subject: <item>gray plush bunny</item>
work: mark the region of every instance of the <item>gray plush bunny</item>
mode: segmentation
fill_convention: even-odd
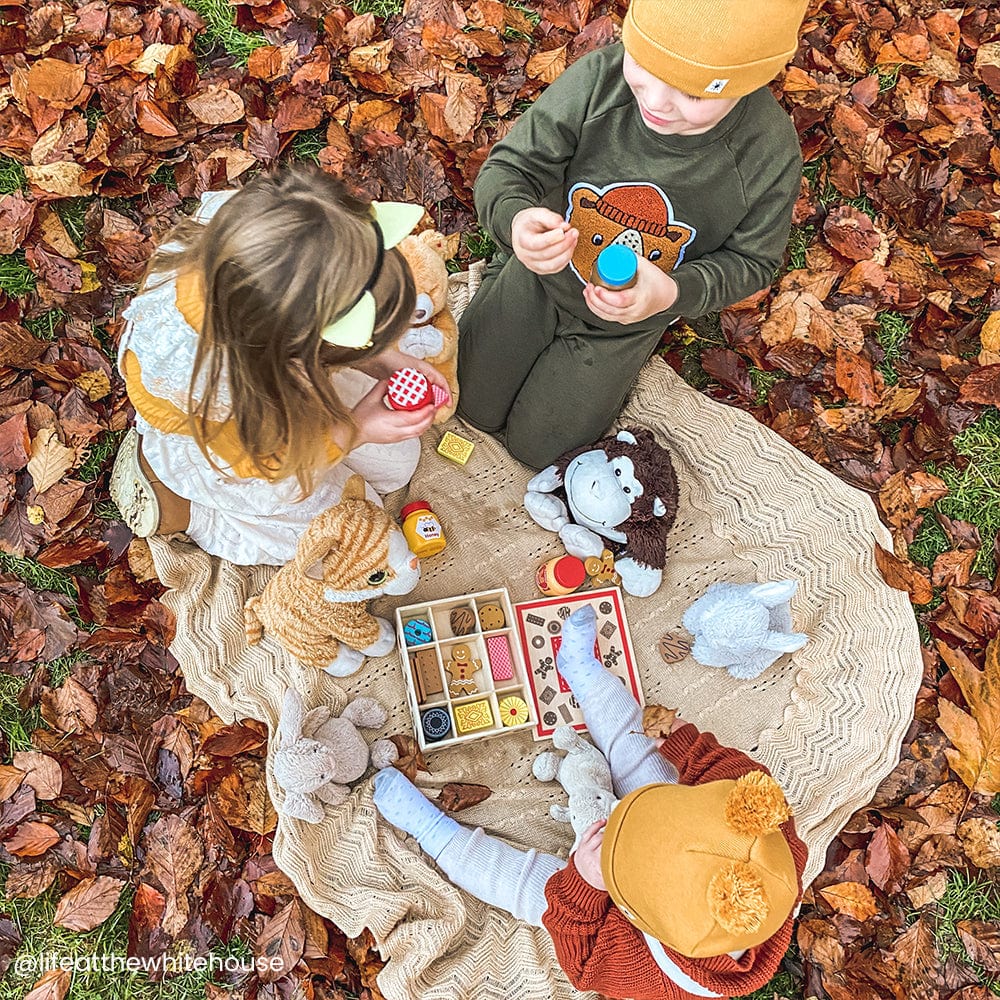
[[[796,651],[805,645],[808,638],[805,634],[793,632],[789,601],[797,589],[798,582],[791,580],[755,584],[715,583],[684,612],[683,626],[696,638],[690,655],[704,666],[723,667],[736,679],[751,679],[756,677],[785,653]]]
[[[568,724],[554,729],[552,736],[553,746],[567,752],[563,756],[547,751],[536,757],[532,766],[533,776],[542,781],[558,781],[569,796],[568,805],[550,804],[549,814],[557,821],[571,824],[576,835],[572,848],[575,850],[581,836],[595,821],[607,818],[618,801],[613,791],[610,767],[601,751],[584,739]]]
[[[323,804],[340,805],[349,793],[349,784],[362,776],[371,761],[378,768],[389,766],[397,757],[396,747],[388,740],[377,740],[370,749],[356,727],[375,728],[384,724],[387,718],[386,710],[375,699],[360,697],[350,702],[339,717],[333,715],[329,706],[321,705],[306,712],[302,696],[294,688],[287,688],[278,727],[279,744],[273,759],[273,776],[286,794],[280,813],[311,823],[320,823],[324,817]]]

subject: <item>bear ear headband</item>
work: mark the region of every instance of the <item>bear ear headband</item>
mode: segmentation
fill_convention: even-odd
[[[376,322],[376,303],[371,291],[377,280],[382,268],[385,250],[395,246],[416,227],[425,212],[423,206],[394,202],[372,202],[373,216],[372,222],[377,238],[377,251],[374,266],[366,283],[349,308],[321,331],[320,337],[326,342],[338,346],[358,350],[372,346],[372,336]]]

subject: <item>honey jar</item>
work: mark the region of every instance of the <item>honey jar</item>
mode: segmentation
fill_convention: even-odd
[[[446,539],[441,525],[436,515],[426,501],[420,500],[405,505],[401,510],[402,530],[410,549],[419,559],[436,554],[446,547]]]

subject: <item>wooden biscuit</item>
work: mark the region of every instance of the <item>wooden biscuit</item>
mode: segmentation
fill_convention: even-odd
[[[472,633],[475,627],[476,618],[471,609],[467,607],[460,607],[452,610],[449,617],[450,626],[454,635],[459,636],[466,635]]]
[[[423,703],[432,695],[442,693],[444,689],[437,662],[437,658],[434,649],[424,649],[411,652],[411,666],[414,679],[414,685],[417,691],[418,702]]]

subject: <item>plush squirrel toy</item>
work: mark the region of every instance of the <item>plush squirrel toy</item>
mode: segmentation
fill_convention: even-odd
[[[450,245],[450,239],[439,232],[428,230],[402,239],[397,246],[411,269],[417,294],[417,302],[411,325],[400,338],[396,346],[403,353],[426,361],[437,369],[446,379],[451,397],[450,402],[438,408],[433,422],[440,423],[452,416],[456,408],[459,394],[457,369],[458,327],[447,303],[448,273],[444,262],[456,252]]]
[[[614,566],[627,593],[640,597],[650,596],[659,588],[666,559],[666,538],[676,516],[678,497],[676,478],[668,450],[657,443],[650,430],[632,427],[565,454],[529,481],[523,504],[531,517],[542,527],[558,533],[568,553],[583,559],[593,556],[600,557],[608,539],[619,551]],[[561,488],[565,493],[565,502],[553,493]]]
[[[576,835],[571,850],[575,850],[583,833],[596,821],[607,818],[618,801],[613,791],[610,767],[601,751],[585,740],[569,725],[563,725],[553,730],[552,739],[555,748],[567,751],[563,757],[551,752],[545,752],[536,757],[532,765],[533,776],[542,781],[558,781],[569,796],[568,806],[552,804],[549,811],[554,820],[571,824]]]
[[[320,706],[306,712],[301,694],[289,687],[285,694],[278,728],[279,744],[273,758],[273,776],[286,793],[281,813],[313,824],[323,820],[323,804],[338,805],[347,798],[350,783],[361,777],[370,762],[377,768],[389,766],[399,754],[390,740],[378,740],[369,748],[357,728],[378,728],[386,722],[387,712],[376,700],[366,697],[356,698],[348,704],[339,717],[333,715],[328,706]]]
[[[410,550],[401,530],[381,507],[366,498],[363,478],[353,474],[345,485],[340,502],[313,518],[299,542],[294,559],[281,568],[268,582],[261,594],[247,599],[244,609],[247,641],[252,645],[260,641],[265,630],[304,664],[322,669],[335,676],[347,676],[360,668],[366,655],[379,656],[388,653],[395,643],[394,628],[387,620],[370,615],[366,602],[383,594],[396,595],[409,594],[420,578],[419,560]]]

